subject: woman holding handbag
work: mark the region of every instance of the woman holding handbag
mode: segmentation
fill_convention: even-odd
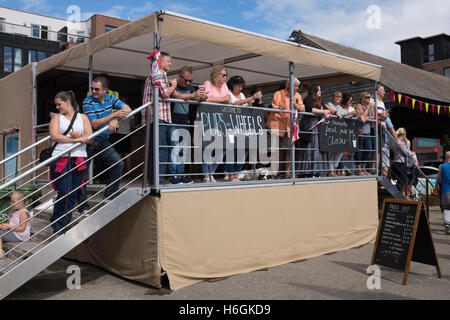
[[[56,233],[70,222],[72,218],[71,212],[74,207],[77,200],[77,192],[70,192],[80,187],[87,167],[84,163],[87,157],[86,144],[90,142],[88,138],[93,132],[89,119],[85,115],[81,114],[76,111],[77,102],[73,91],[62,91],[57,94],[54,100],[57,108],[60,113],[52,118],[49,125],[51,139],[54,143],[52,157],[68,149],[78,142],[83,144],[51,162],[50,168],[54,187],[58,192],[54,207],[53,215],[50,220],[52,223],[53,233]],[[67,175],[61,176],[68,171]]]

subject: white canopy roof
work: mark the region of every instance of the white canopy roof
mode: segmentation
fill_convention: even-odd
[[[149,61],[147,57],[154,49],[154,32],[158,33],[161,50],[170,53],[172,57],[172,71],[168,74],[173,74],[186,65],[193,66],[195,83],[202,83],[209,78],[209,67],[218,64],[224,64],[231,76],[237,74],[243,76],[248,85],[273,83],[285,80],[289,75],[289,61],[294,62],[295,66],[294,75],[299,79],[344,74],[378,81],[381,74],[381,67],[376,65],[287,41],[280,40],[166,11],[160,11],[139,19],[38,63],[38,74],[54,68],[87,72],[89,65],[89,56],[93,55],[93,73],[106,73],[119,76],[145,78],[149,71]]]

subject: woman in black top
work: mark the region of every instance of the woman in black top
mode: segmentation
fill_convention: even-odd
[[[312,85],[308,90],[308,95],[304,98],[305,111],[315,114],[315,116],[307,115],[303,116],[300,123],[300,138],[297,145],[300,149],[298,163],[297,161],[298,177],[326,176],[328,168],[327,159],[327,153],[319,151],[319,146],[318,127],[315,126],[320,119],[329,115],[331,111],[321,102],[321,88],[317,85]]]

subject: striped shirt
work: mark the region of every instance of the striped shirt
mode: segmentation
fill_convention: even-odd
[[[168,123],[172,123],[171,114],[171,107],[169,102],[163,102],[159,101],[159,119]],[[150,76],[146,80],[144,89],[143,100],[143,104],[145,104],[152,101],[153,87]],[[163,80],[161,81],[162,87],[159,87],[159,96],[161,99],[161,93],[169,91],[169,86],[170,87],[166,72],[162,69],[161,71],[163,75]],[[147,116],[147,112],[150,107],[151,111],[151,117],[150,121],[153,122],[153,109],[151,104],[149,107],[141,111],[142,119],[142,124],[146,124]]]
[[[121,110],[126,104],[120,100],[115,96],[109,94],[105,94],[105,100],[103,104],[91,95],[84,99],[82,109],[83,107],[83,113],[88,117],[91,122],[97,119],[101,119],[111,114],[112,114],[112,109],[116,109]],[[102,140],[109,137],[110,131],[106,130],[93,140]],[[106,123],[102,128],[108,126]],[[95,131],[102,129],[98,128]]]

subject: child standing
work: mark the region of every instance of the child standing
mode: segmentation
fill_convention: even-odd
[[[22,192],[14,191],[10,197],[13,210],[9,218],[7,223],[0,224],[0,258],[3,258],[5,253],[2,248],[3,241],[8,242],[19,242],[24,241],[28,239],[30,235],[30,231],[31,227],[29,222],[23,223],[25,220],[29,219],[29,213],[26,207],[26,195]]]

